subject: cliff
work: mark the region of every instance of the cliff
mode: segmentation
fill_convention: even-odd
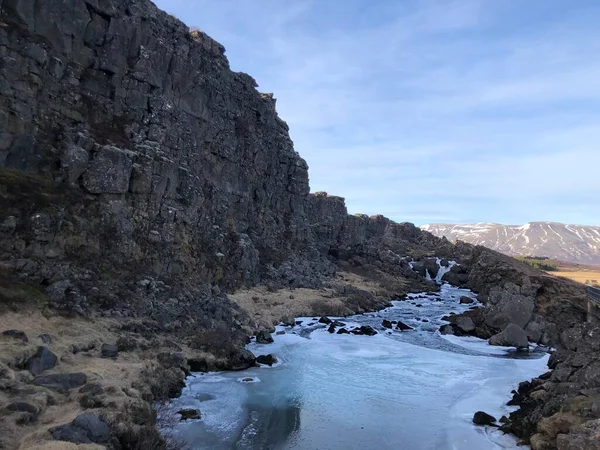
[[[62,357],[56,370],[85,371],[104,391],[91,401],[87,390],[73,396],[36,388],[30,411],[20,411],[10,425],[37,424],[37,417],[58,403],[67,413],[61,420],[74,412],[65,405],[76,400],[82,409],[148,410],[148,402],[166,395],[153,384],[158,378],[176,394],[186,370],[240,369],[254,362],[240,347],[249,332],[270,324],[253,317],[282,303],[279,297],[269,300],[271,291],[284,290],[287,304],[300,304],[289,289],[309,289],[340,301],[327,306],[345,314],[375,309],[411,291],[437,289],[425,276],[427,267],[437,268],[433,256],[456,259],[463,264],[447,275],[456,284],[471,286],[490,301],[479,328],[486,333],[500,332],[506,323],[492,319],[506,313],[516,295],[529,305],[522,327],[541,322],[531,340],[558,344],[558,333],[583,319],[582,291],[479,247],[451,243],[406,223],[399,224],[381,216],[348,215],[343,199],[322,193],[309,194],[308,165],[294,150],[286,124],[277,115],[273,96],[256,91],[256,82],[248,75],[231,71],[222,46],[200,31],[193,31],[146,0],[0,0],[0,325],[7,331],[16,320],[26,339],[10,333],[3,342],[0,381],[7,390],[0,400],[11,405],[23,400],[21,386],[38,383],[25,368],[43,342]],[[93,363],[115,341],[121,351],[131,352],[128,367],[105,362],[101,371]],[[135,422],[135,432],[115,427],[120,446],[134,435],[139,442],[153,424],[150,413]],[[17,426],[1,434],[7,447],[23,437]],[[241,300],[229,294],[254,289],[258,285],[266,286],[259,296],[253,291]],[[51,345],[38,334],[49,327],[55,331]],[[105,417],[108,423],[130,422],[131,416]],[[409,267],[410,259],[421,260],[418,271]],[[108,396],[109,379],[120,386]],[[314,314],[321,305],[309,304],[307,313]],[[268,320],[281,320],[279,309]],[[141,368],[149,359],[154,366]]]

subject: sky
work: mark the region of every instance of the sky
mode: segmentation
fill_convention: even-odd
[[[349,213],[379,214],[416,224],[482,222],[517,224],[533,221],[552,221],[600,226],[600,1],[592,0],[156,0],[157,5],[192,26],[196,26],[224,45],[232,70],[250,73],[257,81],[261,92],[275,93],[278,115],[288,123],[295,148],[308,163],[311,189],[345,197]]]

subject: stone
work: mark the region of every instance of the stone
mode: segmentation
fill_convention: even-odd
[[[413,328],[400,321],[398,321],[396,327],[397,330],[402,331],[409,331],[413,329]]]
[[[30,372],[34,376],[38,375],[44,371],[53,368],[57,363],[57,359],[56,355],[49,350],[47,346],[40,346],[35,354],[26,361],[24,368]]]
[[[181,421],[194,420],[200,420],[201,418],[201,414],[199,410],[197,409],[183,409],[176,412],[181,416]]]
[[[475,325],[473,321],[470,317],[461,316],[456,319],[455,324],[462,332],[467,333],[471,332],[475,330]]]
[[[332,323],[331,323],[328,328],[327,331],[330,333],[335,333],[336,329],[336,326]]]
[[[371,326],[365,325],[364,325],[352,330],[349,332],[356,335],[360,335],[373,336],[377,334],[378,334],[376,330],[374,330]]]
[[[517,349],[528,348],[529,343],[526,332],[523,329],[516,325],[511,323],[501,332],[491,337],[488,341],[490,345],[503,346],[509,346],[519,348]]]
[[[259,355],[256,359],[256,363],[271,366],[277,362],[277,358],[271,354],[267,354],[269,355]]]
[[[18,402],[13,402],[6,406],[6,410],[13,412],[24,412],[29,413],[35,416],[39,415],[39,409],[35,406],[29,403],[20,401]]]
[[[345,328],[342,328],[338,329],[338,330],[336,334],[349,334],[349,331]]]
[[[318,321],[319,323],[328,325],[332,323],[332,320],[325,316],[321,316]]]
[[[286,331],[282,330],[277,331],[275,334],[278,335],[282,335],[286,334]]]
[[[497,426],[496,422],[496,418],[482,411],[478,411],[474,414],[473,419],[473,423],[477,425],[481,425],[484,426],[486,425]]]
[[[257,333],[256,338],[256,342],[262,344],[269,344],[274,342],[273,338],[269,332],[265,330],[262,330]]]
[[[495,287],[490,290],[488,301],[485,308],[485,323],[489,326],[500,330],[505,329],[507,325],[514,324],[521,328],[525,327],[531,319],[534,309],[534,301],[533,297],[520,294],[516,288],[510,286],[509,283],[505,283],[504,288],[499,287]]]
[[[463,304],[470,304],[474,303],[475,300],[469,297],[463,296],[461,296],[459,300],[460,303]]]
[[[384,319],[382,322],[382,327],[384,328],[391,329],[393,326],[391,321]]]
[[[63,392],[82,386],[87,383],[87,376],[83,373],[79,372],[77,373],[66,373],[46,375],[41,375],[34,378],[33,383],[39,386],[43,386]]]
[[[104,343],[101,347],[101,358],[113,358],[113,359],[117,357],[119,352],[118,346],[113,344],[108,344]]]
[[[58,426],[50,429],[49,432],[55,440],[65,441],[80,444],[108,444],[112,438],[111,432],[107,424],[96,415],[90,412],[86,412],[79,415],[69,424]]]
[[[226,370],[238,371],[247,369],[256,365],[256,357],[249,350],[245,349],[240,349],[232,354],[223,368]]]
[[[21,330],[17,330],[11,329],[13,330],[7,330],[1,333],[4,336],[22,340],[24,342],[28,342],[28,338],[26,334],[22,331]]]

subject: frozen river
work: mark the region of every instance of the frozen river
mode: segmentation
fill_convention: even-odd
[[[371,325],[380,332],[375,337],[331,334],[312,318],[300,318],[302,325],[292,328],[277,327],[287,334],[275,336],[275,343],[266,345],[251,344],[247,347],[257,355],[271,353],[280,360],[275,366],[253,368],[242,372],[201,374],[188,378],[188,385],[181,398],[174,401],[173,408],[199,408],[203,420],[181,423],[176,431],[196,449],[313,449],[326,450],[374,448],[383,449],[453,449],[459,450],[517,448],[515,439],[491,428],[477,427],[471,423],[474,412],[482,409],[498,418],[512,410],[505,405],[520,382],[546,372],[547,354],[534,351],[526,358],[518,358],[508,349],[488,346],[486,342],[473,338],[443,337],[438,332],[442,316],[452,311],[459,313],[471,306],[459,304],[459,298],[465,295],[475,297],[470,292],[444,285],[439,295],[421,296],[413,300],[394,302],[394,306],[378,312],[341,319],[349,329],[356,325]],[[383,319],[400,320],[416,329],[406,332],[384,330],[381,325]],[[241,381],[250,377],[253,382]]]

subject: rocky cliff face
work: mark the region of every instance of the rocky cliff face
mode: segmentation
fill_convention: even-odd
[[[48,1],[18,0],[3,2],[0,34],[2,95],[1,110],[0,165],[45,176],[54,184],[68,185],[81,191],[81,200],[72,209],[91,201],[96,209],[91,215],[80,209],[67,215],[64,211],[38,212],[36,218],[19,217],[17,227],[54,237],[33,248],[26,242],[24,252],[27,256],[59,260],[75,253],[87,260],[100,257],[118,265],[127,265],[162,276],[181,275],[232,287],[258,281],[260,260],[282,260],[308,239],[304,207],[308,189],[307,164],[295,153],[284,122],[277,117],[274,98],[255,91],[256,83],[250,76],[230,71],[223,47],[201,32],[192,32],[181,22],[160,11],[150,1]]]
[[[231,72],[222,46],[203,33],[189,30],[182,22],[157,9],[150,1],[73,0],[67,1],[4,0],[2,7],[0,84],[0,165],[5,194],[1,197],[3,218],[2,259],[4,269],[22,279],[48,286],[52,307],[80,311],[97,304],[105,310],[125,305],[120,314],[132,309],[122,297],[144,298],[137,310],[160,309],[160,297],[178,304],[194,303],[192,298],[206,298],[266,280],[293,287],[317,285],[335,270],[327,257],[365,258],[399,264],[387,251],[400,255],[424,238],[429,245],[437,240],[408,224],[395,224],[387,219],[348,216],[343,199],[309,194],[307,165],[293,149],[286,124],[277,117],[273,96],[257,92],[255,81],[247,74]],[[157,279],[169,280],[172,290],[152,289]],[[180,285],[192,286],[193,292],[181,292]],[[91,292],[101,279],[105,288]],[[130,283],[143,282],[142,293]]]

